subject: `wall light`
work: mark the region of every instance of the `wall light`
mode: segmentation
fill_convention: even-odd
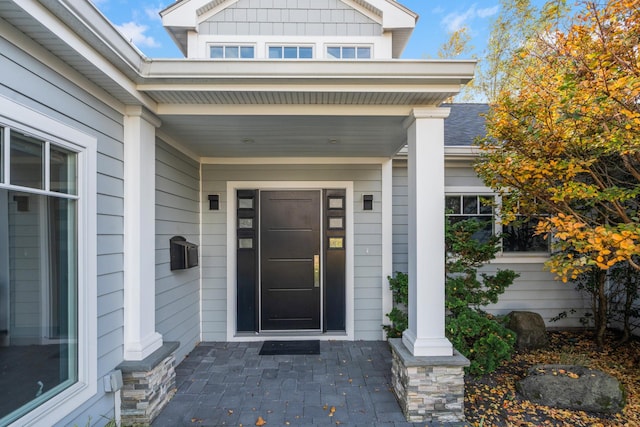
[[[363,195],[363,210],[373,210],[373,195]]]
[[[212,210],[219,210],[219,195],[217,194],[213,195],[209,195],[208,197],[209,203],[209,209]]]

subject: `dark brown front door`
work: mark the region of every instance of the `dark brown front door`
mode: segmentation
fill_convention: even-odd
[[[261,191],[260,196],[261,287],[260,285],[261,330],[317,330],[321,328],[320,311],[320,282],[321,278],[320,255],[320,226],[321,222],[320,191]]]

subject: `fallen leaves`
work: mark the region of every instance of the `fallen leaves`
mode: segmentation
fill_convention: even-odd
[[[510,361],[505,363],[494,373],[478,377],[466,377],[465,415],[470,426],[521,427],[555,426],[588,427],[640,427],[640,344],[640,340],[636,339],[622,346],[618,346],[612,333],[608,335],[606,345],[602,350],[597,349],[589,333],[563,332],[549,332],[550,345],[547,349],[525,352],[517,352]],[[627,404],[621,413],[612,416],[553,408],[534,404],[521,398],[516,391],[516,383],[525,376],[529,368],[537,364],[576,364],[603,371],[618,378],[624,386]],[[562,369],[558,369],[555,374],[575,379],[579,377],[577,373]]]

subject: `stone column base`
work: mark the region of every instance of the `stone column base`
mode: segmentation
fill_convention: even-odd
[[[175,392],[175,358],[173,353],[179,346],[179,342],[165,342],[161,347],[142,361],[125,361],[116,368],[122,370],[123,386],[121,393],[121,426],[149,426],[155,418],[173,396]]]
[[[394,392],[402,408],[404,414],[408,422],[464,423],[464,367],[469,366],[469,361],[456,350],[453,356],[423,357],[416,357],[411,354],[403,343],[401,339],[389,339],[392,352],[392,379]]]

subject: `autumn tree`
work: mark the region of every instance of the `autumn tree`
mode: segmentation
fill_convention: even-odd
[[[634,269],[640,269],[635,257],[640,251],[640,0],[609,0],[605,2],[584,1],[564,31],[558,24],[529,39],[512,58],[510,68],[520,84],[503,87],[496,96],[487,119],[488,137],[480,144],[483,152],[476,169],[487,185],[495,189],[502,198],[501,215],[505,223],[515,220],[518,214],[538,218],[537,232],[553,236],[553,252],[547,266],[565,282],[591,270],[598,278],[597,342],[602,345],[606,326],[605,272],[616,264],[627,263]]]

